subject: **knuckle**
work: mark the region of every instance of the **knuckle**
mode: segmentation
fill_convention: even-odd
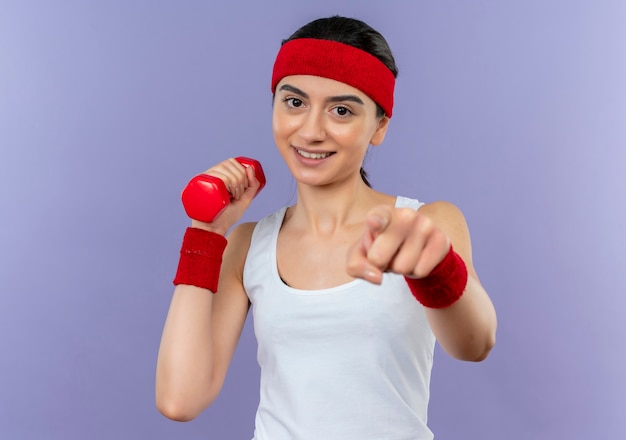
[[[355,258],[349,258],[347,262],[346,268],[347,272],[350,276],[355,276],[363,272],[364,267],[364,263],[360,260]]]
[[[371,247],[367,253],[367,259],[374,265],[378,267],[383,267],[387,265],[389,259],[388,258],[385,251],[381,247],[379,242],[377,247],[376,245]]]
[[[448,246],[449,244],[449,240],[446,234],[442,231],[436,228],[433,234],[433,239],[438,245],[443,246]]]
[[[401,274],[409,274],[413,273],[414,268],[414,264],[409,259],[405,258],[397,258],[394,262],[392,268],[394,272]]]
[[[415,227],[419,232],[423,234],[427,234],[431,232],[433,228],[433,223],[431,219],[425,216],[418,216],[416,220],[416,224]]]
[[[346,268],[346,271],[348,275],[353,276],[357,273],[357,269],[354,264],[348,264]]]
[[[399,223],[404,224],[409,224],[413,222],[416,216],[416,212],[410,209],[398,209],[395,214],[396,219]]]
[[[412,272],[413,276],[414,276],[417,278],[423,278],[427,276],[430,272],[430,270],[429,269],[425,269],[421,267],[419,265],[413,269]]]

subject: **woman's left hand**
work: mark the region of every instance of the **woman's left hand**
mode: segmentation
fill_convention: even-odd
[[[478,279],[472,263],[470,238],[465,220],[461,212],[453,205],[446,202],[437,202],[422,206],[418,212],[411,209],[382,206],[374,208],[366,215],[364,234],[348,249],[347,270],[351,276],[380,284],[384,272],[392,272],[411,277],[421,278],[427,276],[443,260],[453,242],[455,251],[463,258],[468,270],[468,281],[463,294],[453,305],[443,308],[425,308],[427,318],[437,340],[445,351],[457,359],[479,361],[486,357],[494,344],[497,321],[494,307]]]
[[[406,208],[395,208],[388,206],[380,206],[373,209],[366,215],[365,224],[365,230],[361,238],[349,248],[347,260],[347,270],[349,275],[357,278],[361,278],[376,284],[381,284],[383,272],[391,272],[401,274],[409,277],[420,278],[427,276],[443,259],[450,249],[450,240],[439,228],[434,225],[432,220],[412,209]]]

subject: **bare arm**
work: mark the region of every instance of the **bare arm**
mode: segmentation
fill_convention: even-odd
[[[160,412],[167,417],[175,420],[184,421],[194,419],[215,400],[221,389],[244,324],[249,306],[248,299],[242,284],[243,265],[249,245],[253,224],[244,224],[235,229],[229,237],[229,242],[224,253],[218,291],[215,295],[208,290],[188,285],[178,285],[175,289],[164,327],[157,363],[156,386],[156,404]]]
[[[243,286],[243,269],[254,225],[249,223],[238,226],[230,235],[223,257],[218,286],[216,293],[195,286],[180,284],[175,288],[163,331],[157,363],[156,380],[156,405],[160,412],[167,417],[175,420],[184,421],[193,419],[211,404],[220,392],[230,363],[242,331],[249,307],[249,301]],[[250,203],[259,188],[259,183],[251,166],[246,168],[232,158],[209,169],[206,173],[221,178],[227,186],[233,198],[227,208],[211,223],[192,221],[192,226],[223,235],[236,223]]]
[[[495,343],[495,338],[497,322],[495,310],[491,301],[479,280],[475,269],[473,265],[470,235],[463,215],[454,205],[443,202],[437,202],[420,208],[421,213],[432,219],[435,225],[448,237],[457,253],[465,262],[468,272],[468,281],[464,292],[460,299],[451,306],[441,309],[425,308],[432,329],[443,349],[452,356],[461,360],[480,361],[485,359]]]

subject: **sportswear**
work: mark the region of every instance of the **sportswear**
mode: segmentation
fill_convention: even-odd
[[[254,329],[258,344],[257,360],[261,368],[260,400],[256,415],[254,440],[430,440],[434,436],[427,426],[427,412],[430,378],[435,340],[422,307],[412,295],[403,276],[385,272],[381,286],[359,279],[334,287],[318,290],[302,290],[289,287],[280,278],[276,262],[276,244],[287,207],[260,220],[255,227],[244,268],[244,286],[252,305]],[[422,202],[398,196],[395,207],[420,208]]]

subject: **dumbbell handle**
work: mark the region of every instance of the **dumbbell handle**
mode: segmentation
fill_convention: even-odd
[[[206,223],[210,223],[229,205],[232,198],[224,183],[220,178],[205,174],[200,174],[191,179],[183,191],[181,197],[185,211],[190,218]],[[254,168],[256,178],[261,183],[255,197],[265,185],[266,179],[260,163],[256,160],[245,157],[237,157],[236,160],[244,166],[250,166]]]

